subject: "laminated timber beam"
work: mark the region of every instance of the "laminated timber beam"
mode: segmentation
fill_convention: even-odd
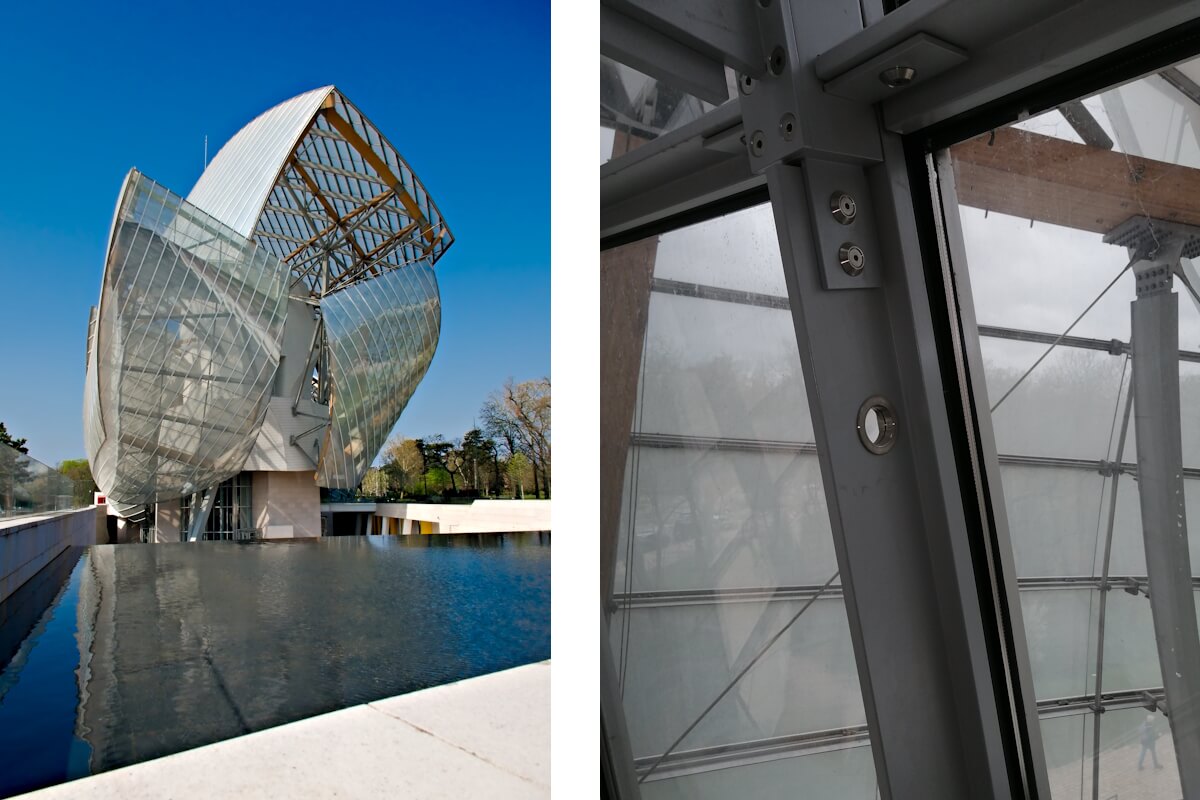
[[[386,162],[354,128],[352,124],[338,114],[330,96],[320,110],[326,120],[347,142],[379,175],[394,191],[413,221],[419,221],[424,237],[427,241],[426,254],[431,251],[437,238],[423,213],[400,179]]]
[[[1002,128],[951,147],[959,204],[1066,227],[1105,234],[1135,215],[1200,227],[1200,170],[1081,144],[1013,128]]]

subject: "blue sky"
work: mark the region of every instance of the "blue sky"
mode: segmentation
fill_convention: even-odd
[[[14,435],[28,437],[31,456],[51,464],[84,455],[81,406],[88,308],[97,301],[107,235],[122,178],[132,166],[184,196],[202,171],[206,133],[210,156],[241,127],[265,109],[310,88],[334,83],[384,132],[424,182],[457,238],[437,267],[443,303],[442,337],[433,364],[395,429],[409,436],[465,433],[486,396],[510,376],[521,381],[550,373],[550,84],[549,8],[546,2],[437,4],[320,2],[261,3],[245,0],[239,3],[207,2],[188,10],[171,3],[15,3],[0,11],[0,73],[6,77],[0,128],[0,276],[4,280],[0,316],[0,418]]]

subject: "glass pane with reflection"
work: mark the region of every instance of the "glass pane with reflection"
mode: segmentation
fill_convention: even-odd
[[[999,473],[994,500],[1004,504],[1053,797],[1178,798],[1189,767],[1175,756],[1200,746],[1193,708],[1200,707],[1200,659],[1183,658],[1169,680],[1176,697],[1164,688],[1163,661],[1200,651],[1194,608],[1200,566],[1200,524],[1187,525],[1184,509],[1200,514],[1200,298],[1185,285],[1200,290],[1193,260],[1200,248],[1200,104],[1177,87],[1200,78],[1200,59],[1106,91],[954,145],[938,155],[939,182],[950,226],[954,270],[968,273],[970,289],[959,296],[979,342],[986,396],[976,400],[981,413],[990,413]],[[1139,429],[1174,414],[1173,397],[1142,393],[1144,409],[1132,403],[1136,371],[1146,377],[1161,365],[1167,375],[1178,369],[1181,413],[1174,420],[1183,458],[1176,466],[1166,440],[1151,436],[1139,447]],[[1176,275],[1174,291],[1178,309],[1178,336],[1136,342],[1133,313],[1170,288],[1145,282],[1155,264]],[[1180,512],[1169,516],[1153,509],[1164,485]]]

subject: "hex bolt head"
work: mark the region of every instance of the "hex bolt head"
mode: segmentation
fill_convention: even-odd
[[[796,119],[794,113],[788,112],[781,117],[779,125],[780,134],[785,141],[791,141],[794,137],[796,125]]]
[[[847,242],[840,247],[838,255],[840,264],[844,272],[850,276],[855,277],[861,274],[865,266],[865,254],[861,247],[855,244]]]
[[[751,154],[757,157],[762,155],[765,148],[765,137],[762,130],[755,130],[751,136],[749,146]]]
[[[849,225],[856,219],[857,209],[856,203],[852,196],[845,192],[837,191],[830,196],[830,209],[835,220],[842,225]]]

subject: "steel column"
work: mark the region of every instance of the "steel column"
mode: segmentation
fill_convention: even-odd
[[[215,502],[217,487],[204,490],[202,497],[199,493],[193,495],[191,510],[191,518],[189,526],[188,541],[193,542],[202,540],[204,531],[209,517]]]
[[[924,413],[908,406],[895,340],[899,335],[911,341],[914,331],[903,334],[894,324],[884,289],[825,289],[821,261],[815,251],[808,192],[801,167],[779,164],[767,172],[825,489],[881,796],[885,798],[1009,796],[1007,775],[968,753],[979,732],[963,736],[973,725],[964,722],[956,703],[964,681],[976,677],[969,656],[960,661],[949,655],[942,622],[943,610],[972,616],[973,596],[956,594],[965,577],[948,574],[954,566],[940,562],[941,574],[932,567],[930,531],[944,527],[946,518],[926,518],[921,501],[934,496],[922,488],[917,458],[931,455],[935,446],[925,438]],[[855,421],[862,401],[876,395],[887,397],[896,408],[899,434],[894,448],[884,456],[870,453],[859,440]],[[867,255],[871,269],[902,272],[903,265],[879,252]],[[919,365],[909,364],[908,383],[925,378]],[[925,478],[934,482],[949,465],[929,463],[934,473]],[[907,282],[897,274],[892,285],[902,290]],[[955,597],[939,596],[939,583]]]
[[[1184,499],[1180,413],[1178,345],[1178,295],[1171,290],[1173,269],[1179,253],[1178,245],[1168,258],[1135,264],[1138,297],[1131,303],[1133,355],[1134,414],[1137,438],[1138,482],[1152,613],[1170,723],[1184,797],[1200,797],[1200,645],[1192,582]]]

